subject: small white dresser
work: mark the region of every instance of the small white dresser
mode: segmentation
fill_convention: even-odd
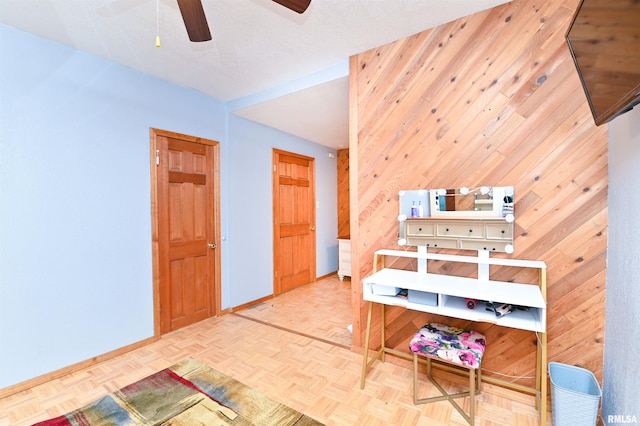
[[[339,256],[338,275],[340,280],[343,280],[345,276],[351,277],[351,244],[349,238],[338,238],[338,258]]]

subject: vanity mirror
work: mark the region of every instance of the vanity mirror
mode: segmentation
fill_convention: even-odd
[[[475,187],[425,189],[399,191],[399,208],[400,238],[398,244],[443,248],[495,251],[513,253],[514,191],[513,186],[479,186]]]
[[[472,188],[463,187],[458,189],[442,189],[430,190],[430,198],[432,217],[506,217],[510,214],[513,214],[513,200],[514,192],[513,187],[497,187],[481,186]]]

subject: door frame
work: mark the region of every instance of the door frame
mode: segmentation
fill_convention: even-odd
[[[211,140],[154,128],[150,128],[150,168],[151,190],[152,260],[153,282],[154,337],[158,339],[161,335],[160,296],[160,278],[161,274],[160,261],[160,245],[158,215],[158,171],[157,166],[160,160],[160,155],[157,145],[157,137],[162,136],[212,146],[214,167],[213,174],[214,178],[213,187],[213,219],[214,241],[220,248],[220,149],[218,141]],[[213,300],[211,317],[218,316],[222,310],[221,305],[221,249],[217,249],[214,253],[214,268],[212,292]]]

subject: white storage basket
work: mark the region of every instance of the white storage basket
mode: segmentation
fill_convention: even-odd
[[[553,426],[591,426],[596,425],[601,392],[599,384],[593,373],[588,370],[579,367],[553,362],[549,362],[549,374],[551,382]]]

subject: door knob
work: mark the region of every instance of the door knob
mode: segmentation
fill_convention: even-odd
[[[213,249],[217,248],[217,244],[215,243],[210,243],[212,242],[208,243],[208,247],[211,249]]]
[[[311,226],[310,229],[311,231],[315,231],[315,227],[313,226]]]

